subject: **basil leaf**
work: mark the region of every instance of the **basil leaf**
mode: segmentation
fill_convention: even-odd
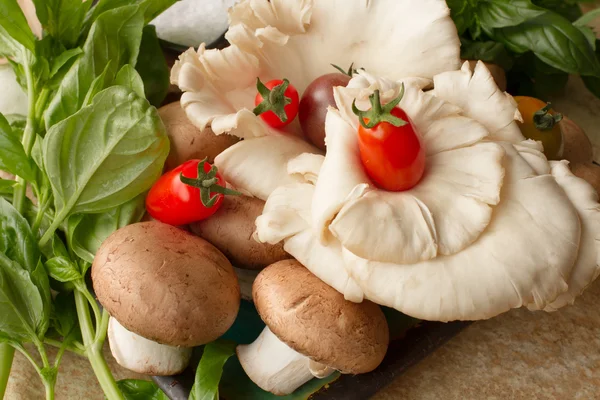
[[[72,293],[66,293],[60,292],[55,298],[53,304],[52,325],[57,332],[64,338],[70,337],[74,339],[73,334],[78,331],[78,321],[74,297]]]
[[[14,263],[13,267],[16,266],[27,275],[27,280],[33,284],[36,289],[42,305],[41,316],[35,326],[36,332],[40,335],[44,333],[48,326],[51,298],[48,277],[43,265],[40,261],[40,252],[35,238],[26,219],[5,199],[0,196],[0,252],[2,256]]]
[[[558,94],[563,90],[567,82],[569,75],[545,63],[535,56],[531,51],[518,57],[513,67],[507,74],[507,80],[509,84],[509,92],[518,95],[529,96],[542,99],[546,99]]]
[[[70,257],[65,245],[60,237],[56,233],[43,247],[39,248],[46,259],[51,259],[57,257],[63,257],[69,259]]]
[[[26,117],[22,115],[16,114],[5,114],[4,116],[9,123],[12,129],[13,134],[21,140],[23,132],[25,128],[26,124]]]
[[[56,257],[49,259],[46,263],[46,268],[50,277],[60,282],[64,283],[74,281],[82,278],[77,267],[71,261],[71,260],[65,257]]]
[[[145,193],[130,201],[105,213],[78,215],[70,218],[68,223],[71,240],[71,246],[76,255],[86,261],[92,263],[95,255],[104,240],[115,231],[123,227],[140,221],[145,212]]]
[[[169,150],[169,144],[164,127],[155,108],[150,106],[146,101],[124,87],[114,86],[96,95],[92,104],[82,109],[72,116],[51,128],[44,141],[43,150],[44,163],[49,180],[51,182],[55,205],[55,220],[62,221],[72,214],[102,212],[127,202],[149,189],[153,182],[161,175],[164,162]]]
[[[33,52],[35,49],[35,38],[19,5],[16,0],[2,0],[0,3],[0,25],[6,33],[2,35],[6,41],[10,38],[16,41],[29,50]]]
[[[91,3],[90,1],[72,0],[33,0],[39,20],[47,33],[64,44],[65,47],[71,47],[77,43],[85,15]]]
[[[509,27],[519,25],[531,19],[535,18],[544,14],[544,10],[532,4],[530,0],[479,0],[477,4],[477,13],[478,19],[481,25],[486,31],[495,28]]]
[[[512,57],[505,48],[503,44],[497,42],[489,41],[482,42],[478,41],[472,41],[463,38],[461,41],[461,58],[468,60],[480,60],[498,65],[508,71],[512,66],[514,61]]]
[[[109,61],[104,70],[98,77],[94,79],[88,91],[82,104],[82,106],[87,106],[91,104],[95,96],[110,85],[107,81],[107,74],[111,65],[111,61]]]
[[[145,9],[144,15],[146,24],[150,23],[153,20],[157,17],[163,12],[177,2],[179,0],[145,0],[140,4],[143,4]]]
[[[30,273],[31,280],[37,288],[42,300],[43,308],[43,317],[41,322],[37,328],[38,337],[42,337],[48,329],[50,320],[52,299],[51,294],[49,280],[47,273],[41,260],[38,260],[37,266],[31,274]]]
[[[447,0],[447,4],[451,11],[451,16],[457,28],[459,35],[462,35],[470,28],[476,23],[475,7],[467,0]]]
[[[47,325],[47,314],[45,317],[43,299],[28,272],[17,263],[9,258],[4,254],[0,252],[0,316],[0,331],[7,337],[20,341],[30,341],[40,333],[46,332],[43,328]]]
[[[563,16],[571,21],[577,20],[582,14],[582,13],[577,0],[532,0],[533,3],[538,6],[557,13]]]
[[[111,82],[122,65],[136,63],[143,26],[143,11],[138,6],[132,5],[109,11],[101,15],[94,23],[83,47],[83,53],[68,72],[50,103],[45,114],[46,129],[50,130],[52,126],[78,111],[83,105],[88,91],[97,77],[106,70],[106,80]]]
[[[116,76],[114,84],[124,86],[135,92],[139,96],[143,98],[145,97],[144,88],[144,83],[142,79],[136,70],[129,64],[123,66]]]
[[[147,24],[172,5],[179,0],[99,0],[94,8],[91,9],[86,17],[86,22],[88,25],[99,17],[103,13],[121,7],[132,4],[139,4],[143,6],[144,12],[144,23]]]
[[[30,182],[35,181],[36,175],[32,163],[25,153],[22,145],[17,136],[13,133],[10,125],[4,116],[0,113],[0,169],[9,172],[14,175],[17,175]]]
[[[37,244],[28,223],[25,219],[7,200],[0,198],[0,252],[12,260],[16,262],[28,271],[33,272],[37,267],[40,254]]]
[[[154,25],[149,25],[144,28],[140,47],[140,51],[136,68],[143,81],[145,94],[148,100],[154,106],[159,107],[162,103],[167,95],[170,84],[170,70],[167,64],[164,54],[157,37]]]
[[[123,395],[126,400],[169,400],[165,393],[152,381],[130,379],[117,381],[117,384]]]
[[[21,55],[23,48],[21,44],[14,40],[6,30],[0,24],[0,56],[5,57],[10,63],[10,57],[14,57],[18,60]]]
[[[596,44],[597,38],[596,40],[596,35],[593,30],[593,29],[587,26],[576,26],[582,33],[586,38],[587,39],[589,44],[595,52],[596,48]]]
[[[195,374],[195,381],[192,388],[189,399],[192,400],[219,400],[219,385],[223,372],[223,368],[227,360],[235,354],[235,350],[236,344],[232,342],[222,340],[218,340],[208,344],[204,348],[203,354]]]
[[[0,179],[0,194],[12,194],[14,185],[17,183],[14,180]]]
[[[84,52],[81,48],[77,47],[63,52],[58,57],[54,58],[50,71],[50,78],[54,77],[66,66],[70,65],[74,60],[78,56]]]
[[[503,43],[511,50],[517,53],[524,53],[528,51],[533,51],[537,57],[546,63],[566,73],[577,74],[588,76],[600,76],[600,64],[593,50],[584,34],[567,20],[559,15],[547,12],[541,16],[530,20],[521,25],[494,30],[492,34],[495,39]]]

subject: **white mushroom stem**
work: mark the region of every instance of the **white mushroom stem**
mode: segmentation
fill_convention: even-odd
[[[239,285],[240,285],[241,297],[243,299],[251,302],[253,301],[252,296],[252,286],[255,279],[259,272],[260,271],[249,270],[237,268],[234,267],[234,270],[237,276]]]
[[[258,338],[252,343],[248,345],[241,345],[237,347],[237,355],[243,368],[252,381],[264,390],[277,395],[286,395],[291,393],[314,377],[324,378],[330,375],[335,370],[314,361],[292,349],[271,332],[266,326]]]
[[[193,349],[160,344],[131,332],[121,325],[115,318],[111,317],[109,321],[108,331],[108,335],[111,352],[118,364],[127,369],[141,374],[165,376],[179,374],[188,366]]]

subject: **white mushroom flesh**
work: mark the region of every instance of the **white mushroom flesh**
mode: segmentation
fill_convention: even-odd
[[[314,377],[325,378],[335,371],[323,365],[312,361],[307,357],[297,352],[280,340],[269,328],[265,327],[257,339],[249,345],[238,345],[237,350],[238,358],[243,368],[252,381],[264,390],[277,395],[286,395],[291,393]]]
[[[188,366],[192,353],[192,349],[161,344],[155,342],[147,339],[128,330],[119,323],[114,317],[109,318],[108,336],[111,352],[118,364],[127,369],[142,374],[163,376],[174,375],[180,373]]]

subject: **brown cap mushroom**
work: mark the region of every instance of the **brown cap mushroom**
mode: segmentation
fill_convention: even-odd
[[[596,189],[596,190],[600,196],[600,166],[596,164],[592,163],[585,163],[581,164],[571,164],[570,168],[574,175],[580,178],[585,180]]]
[[[120,324],[128,330],[152,341],[173,346],[193,347],[213,341],[222,335],[233,324],[238,312],[240,301],[240,288],[232,266],[222,253],[206,241],[182,230],[159,222],[141,222],[120,229],[106,239],[97,253],[92,268],[93,285],[99,301]]]
[[[255,221],[262,213],[265,204],[263,200],[247,196],[226,196],[221,207],[212,217],[191,224],[190,229],[196,234],[207,240],[223,252],[232,263],[238,268],[258,270],[262,269],[269,265],[292,257],[283,250],[283,243],[276,244],[260,243],[255,240],[253,236],[256,229]]]
[[[174,168],[186,161],[192,159],[202,159],[206,157],[210,163],[214,163],[214,158],[224,150],[231,146],[239,141],[237,137],[225,134],[221,135],[216,135],[208,128],[202,131],[195,127],[189,120],[184,110],[181,106],[180,102],[176,102],[163,106],[158,111],[160,116],[166,128],[171,145],[170,149],[170,153],[165,163],[165,168],[169,170]]]
[[[567,160],[572,163],[576,163],[581,164],[593,162],[593,147],[590,140],[582,128],[573,121],[564,115],[562,120],[559,124],[563,137],[563,145],[562,158]]]
[[[279,395],[290,393],[314,376],[324,377],[337,370],[343,373],[356,374],[369,372],[376,368],[384,358],[389,342],[389,332],[386,320],[380,308],[372,302],[353,303],[344,299],[343,295],[321,281],[296,260],[285,260],[269,266],[258,275],[253,287],[253,296],[256,308],[267,326],[259,338],[252,344],[238,346],[237,353],[242,366],[250,378],[263,389]]]

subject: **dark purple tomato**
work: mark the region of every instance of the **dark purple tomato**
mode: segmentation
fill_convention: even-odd
[[[330,73],[322,76],[313,81],[306,89],[300,102],[298,114],[300,124],[305,135],[309,141],[322,150],[326,150],[325,143],[325,121],[327,110],[329,106],[335,106],[335,101],[333,92],[333,88],[337,86],[346,86],[352,77],[341,73]]]

